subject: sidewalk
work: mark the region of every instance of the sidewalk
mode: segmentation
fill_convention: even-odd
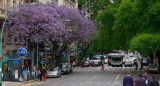
[[[21,86],[32,83],[36,81],[38,81],[38,79],[33,79],[35,80],[30,80],[24,83],[22,82],[18,82],[6,81],[2,81],[2,86]]]

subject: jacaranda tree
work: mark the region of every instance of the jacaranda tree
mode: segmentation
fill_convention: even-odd
[[[8,41],[12,41],[16,38],[19,42],[23,43],[23,46],[29,47],[32,41],[33,42],[38,42],[36,41],[37,35],[37,27],[38,25],[39,42],[42,42],[47,41],[47,42],[52,48],[52,42],[55,41],[60,41],[68,43],[68,41],[71,41],[72,42],[78,39],[81,41],[88,41],[91,37],[97,33],[96,30],[96,28],[93,22],[89,19],[84,18],[84,16],[80,14],[80,12],[76,9],[67,8],[66,6],[62,6],[58,7],[52,4],[43,4],[39,3],[39,4],[33,6],[27,5],[24,6],[15,11],[10,15],[6,24],[7,33],[7,37]],[[67,19],[71,21],[67,22],[66,21]]]

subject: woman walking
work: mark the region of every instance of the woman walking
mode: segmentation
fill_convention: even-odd
[[[45,68],[44,67],[42,71],[43,75],[43,81],[45,81],[47,72]]]
[[[27,76],[26,70],[27,69],[23,68],[23,73],[22,71],[23,78],[23,82],[26,82]]]

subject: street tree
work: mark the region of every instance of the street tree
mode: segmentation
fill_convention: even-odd
[[[104,10],[105,6],[107,6],[110,2],[111,4],[110,0],[78,0],[78,3],[82,5],[84,11],[86,11],[90,13],[93,13],[91,17],[91,19],[95,19],[99,13],[103,10]]]
[[[46,40],[49,44],[51,42],[49,41],[60,40],[61,40],[62,36],[65,40],[69,41],[72,40],[77,40],[75,39],[79,38],[87,40],[94,34],[96,33],[96,29],[94,24],[91,20],[87,19],[84,18],[78,11],[78,10],[65,7],[65,6],[56,7],[55,5],[51,4],[39,4],[35,6],[27,6],[27,5],[20,8],[20,9],[13,12],[8,19],[6,26],[8,38],[8,41],[11,41],[11,39],[18,39],[18,40],[23,42],[26,45],[28,45],[28,42],[36,42],[37,32],[37,27],[38,25],[39,42],[42,42]],[[69,23],[65,22],[66,19],[69,19],[70,21]]]
[[[8,41],[19,40],[17,41],[23,43],[22,47],[23,46],[29,47],[31,46],[31,42],[37,42],[37,33],[39,34],[38,41],[41,42],[47,41],[49,44],[49,37],[53,38],[50,40],[55,40],[55,37],[58,37],[60,34],[65,32],[65,29],[59,19],[59,15],[56,10],[56,8],[51,8],[51,7],[44,4],[37,4],[35,7],[34,5],[32,6],[26,5],[22,7],[18,8],[20,9],[15,11],[9,16],[7,23],[6,22],[7,38]],[[37,30],[38,28],[38,32]]]

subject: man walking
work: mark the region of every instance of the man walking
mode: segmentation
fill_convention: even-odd
[[[141,68],[139,69],[143,70],[143,58],[141,58]]]
[[[132,73],[128,72],[127,76],[124,77],[123,82],[123,86],[133,86],[133,77],[132,79],[131,74]]]
[[[134,64],[136,66],[135,70],[137,70],[138,66],[138,62],[137,59],[135,59]]]
[[[151,78],[150,85],[148,86],[159,86],[159,84],[158,79],[157,81],[153,75]]]
[[[146,86],[145,81],[145,80],[142,76],[142,74],[139,74],[139,77],[136,81],[136,82],[135,86]]]

